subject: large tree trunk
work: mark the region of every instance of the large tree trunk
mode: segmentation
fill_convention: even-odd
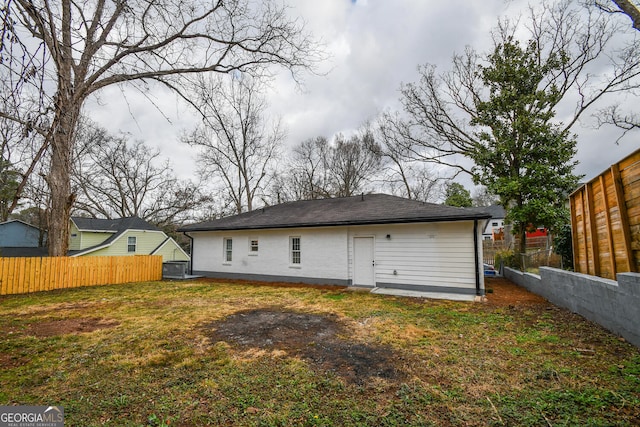
[[[519,246],[519,257],[521,264],[521,268],[525,268],[524,261],[524,257],[526,254],[526,225],[522,224],[520,224],[519,229],[519,235],[520,239]]]
[[[71,191],[71,165],[74,135],[79,114],[79,108],[74,106],[69,100],[68,108],[61,108],[57,118],[58,122],[52,137],[51,152],[51,163],[47,181],[51,195],[51,206],[49,212],[48,227],[49,256],[67,256],[69,241],[69,221],[71,210],[74,200],[74,196]]]
[[[70,0],[66,0],[61,3],[62,8],[61,21],[61,43],[55,53],[58,76],[58,89],[54,99],[56,113],[51,132],[51,163],[46,181],[50,189],[51,203],[48,220],[49,250],[49,256],[67,256],[69,244],[69,223],[71,208],[73,204],[73,197],[71,193],[71,162],[74,143],[74,136],[83,99],[75,99],[75,92],[74,77],[78,83],[84,80],[78,76],[74,76],[74,62],[72,50],[71,23],[71,4]]]

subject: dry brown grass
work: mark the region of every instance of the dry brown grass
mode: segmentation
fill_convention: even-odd
[[[149,283],[64,291],[0,298],[0,404],[58,404],[64,406],[68,425],[352,425],[579,425],[634,425],[640,423],[640,351],[594,324],[501,281],[487,282],[493,291],[487,304],[396,298],[329,288],[193,281]],[[243,322],[247,314],[267,312],[274,323],[259,325]],[[307,335],[300,332],[307,321],[316,327]],[[272,341],[252,335],[259,329]]]

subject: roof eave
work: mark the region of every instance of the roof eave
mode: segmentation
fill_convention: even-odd
[[[278,229],[301,228],[329,227],[336,226],[363,225],[377,225],[396,224],[419,223],[447,222],[471,221],[476,220],[489,219],[492,217],[486,213],[481,215],[457,216],[446,216],[435,218],[407,218],[380,220],[342,221],[288,224],[278,224],[245,226],[213,227],[184,227],[176,230],[180,232],[224,231],[245,230]]]

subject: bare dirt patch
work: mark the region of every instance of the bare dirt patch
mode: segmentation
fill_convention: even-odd
[[[396,365],[404,358],[390,347],[351,342],[341,339],[340,335],[348,334],[348,329],[336,316],[294,312],[283,308],[276,307],[243,311],[232,314],[219,321],[209,323],[203,326],[205,333],[213,344],[222,341],[240,348],[256,348],[269,351],[280,350],[292,357],[299,357],[309,362],[317,370],[333,372],[348,382],[362,385],[375,378],[380,378],[392,381],[404,379],[405,375]]]
[[[542,305],[551,306],[551,304],[544,298],[532,293],[525,289],[502,277],[493,277],[491,278],[485,278],[485,288],[492,291],[491,293],[487,292],[487,299],[490,304],[498,306],[535,306]]]
[[[29,325],[26,332],[37,337],[47,337],[59,335],[92,332],[101,329],[110,328],[118,326],[120,322],[99,318],[72,318],[68,319],[57,319],[38,322]]]

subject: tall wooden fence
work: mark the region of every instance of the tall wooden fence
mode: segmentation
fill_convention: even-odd
[[[119,284],[131,282],[160,280],[162,276],[162,256],[146,256],[58,257],[26,258],[0,258],[0,295],[28,293],[58,289],[111,284]]]
[[[576,272],[613,279],[621,272],[640,272],[640,149],[610,168],[586,184],[570,196],[574,261],[574,268]]]

